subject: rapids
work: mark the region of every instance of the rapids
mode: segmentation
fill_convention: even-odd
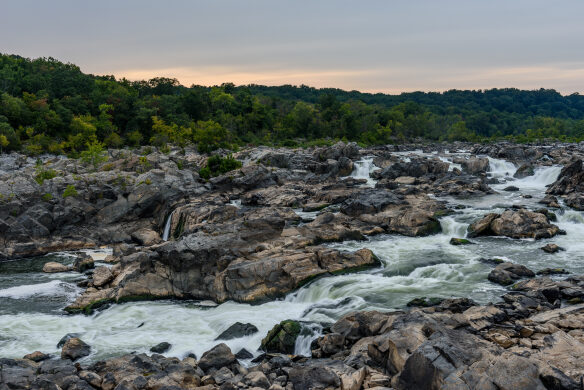
[[[526,266],[536,271],[548,267],[559,267],[575,273],[584,273],[584,213],[569,209],[557,210],[557,225],[568,234],[541,241],[489,237],[473,238],[474,245],[452,246],[448,241],[453,237],[465,237],[468,225],[486,213],[502,211],[507,206],[522,204],[532,208],[542,207],[536,202],[544,196],[546,187],[556,179],[561,168],[557,166],[538,168],[534,176],[516,180],[512,177],[516,167],[504,160],[491,159],[489,176],[500,181],[491,187],[500,193],[474,199],[444,199],[454,205],[458,205],[456,213],[440,218],[442,233],[426,237],[408,237],[385,234],[371,237],[366,241],[351,241],[329,245],[336,248],[350,250],[369,248],[381,259],[382,267],[362,272],[318,279],[280,300],[254,305],[227,302],[213,307],[193,301],[170,301],[140,302],[115,305],[89,316],[63,314],[62,309],[81,291],[75,284],[87,277],[78,273],[45,274],[40,271],[46,261],[72,262],[72,256],[66,253],[56,253],[44,257],[0,263],[0,356],[15,358],[36,350],[58,355],[57,343],[66,333],[76,333],[92,347],[92,354],[84,360],[92,361],[132,351],[148,352],[149,348],[165,340],[173,345],[166,355],[182,357],[191,352],[198,356],[218,343],[215,338],[236,321],[253,324],[260,330],[256,334],[224,342],[235,352],[244,347],[256,355],[261,339],[277,323],[285,319],[295,319],[303,322],[304,328],[296,343],[296,354],[310,354],[310,342],[321,333],[323,326],[354,310],[394,310],[402,308],[412,299],[418,297],[468,297],[482,303],[498,300],[504,288],[486,280],[491,267],[480,262],[480,258],[503,258]],[[367,186],[375,185],[369,174],[375,168],[372,157],[355,162],[355,170],[351,176],[368,180]],[[540,248],[549,242],[555,243],[567,250],[552,255],[546,254]],[[108,251],[87,251],[98,261],[103,259]],[[515,192],[505,192],[501,190],[511,184],[521,189]],[[297,210],[306,219],[312,219],[318,212],[304,214]]]

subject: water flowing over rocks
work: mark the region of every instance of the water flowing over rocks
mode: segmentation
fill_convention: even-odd
[[[95,171],[71,159],[42,157],[42,169],[54,169],[58,176],[40,183],[34,177],[40,168],[24,157],[13,159],[15,168],[1,171],[0,193],[14,195],[0,199],[0,260],[108,245],[114,250],[97,260],[85,255],[41,262],[38,271],[43,278],[71,278],[72,283],[57,281],[37,286],[31,297],[43,296],[48,288],[77,289],[58,310],[88,314],[105,310],[92,316],[65,317],[85,325],[59,342],[62,354],[36,347],[22,359],[0,358],[0,388],[103,389],[345,389],[580,389],[584,374],[584,276],[572,271],[573,248],[560,235],[566,224],[578,225],[581,214],[564,206],[580,209],[583,148],[566,144],[537,146],[502,143],[487,145],[404,145],[362,149],[355,144],[339,143],[333,146],[303,149],[246,148],[232,155],[244,164],[241,168],[204,181],[197,173],[207,158],[191,150],[152,151],[109,151],[109,160]],[[191,318],[184,321],[190,333],[173,338],[170,332],[146,340],[147,348],[104,351],[95,359],[99,338],[88,339],[101,319],[112,332],[144,331],[161,318],[145,309],[120,320],[105,316],[117,308],[121,312],[143,303],[108,308],[111,304],[168,298],[186,300],[184,308],[200,305],[196,321],[228,309],[219,320],[209,321],[206,338],[216,341],[200,350],[181,350],[182,342],[202,336]],[[266,326],[231,314],[253,311],[263,303],[285,313]],[[544,266],[504,256],[494,249],[511,243],[547,260]],[[472,274],[471,282],[492,301],[450,289],[466,272]],[[16,300],[25,294],[9,283],[0,298]],[[399,304],[387,304],[413,284],[415,293]],[[418,239],[427,245],[410,258],[403,253]],[[381,240],[387,240],[391,258],[376,256]],[[464,259],[472,249],[492,260]],[[310,288],[333,279],[339,283],[322,284],[321,290],[332,289],[328,296]],[[74,184],[78,195],[63,197],[64,189]],[[540,248],[555,252],[560,243],[566,250],[548,256]],[[304,313],[319,310],[317,315],[306,321]],[[494,196],[502,203],[479,203]],[[43,269],[64,274],[42,275]],[[165,312],[163,321],[176,321]],[[370,289],[385,280],[383,288]],[[513,185],[514,191],[500,192]]]

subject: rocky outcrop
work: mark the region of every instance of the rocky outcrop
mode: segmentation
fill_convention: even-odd
[[[292,356],[295,338],[302,324],[292,321],[285,321],[275,326],[264,338],[263,348],[278,352],[265,353],[256,358],[250,366],[243,367],[227,345],[221,344],[204,353],[198,362],[194,357],[168,358],[160,355],[130,354],[107,359],[91,365],[75,365],[69,360],[0,360],[0,382],[11,388],[33,388],[41,383],[66,388],[117,388],[130,387],[156,389],[164,387],[219,389],[228,388],[300,389],[314,388],[355,389],[381,387],[399,389],[518,389],[579,389],[584,370],[584,304],[565,305],[578,297],[584,297],[584,275],[560,280],[541,278],[525,280],[515,283],[512,291],[505,294],[501,302],[480,307],[466,299],[442,299],[439,303],[404,311],[386,313],[374,311],[354,312],[343,316],[312,343],[312,358]]]
[[[508,262],[504,262],[496,266],[494,270],[489,273],[488,278],[491,281],[503,285],[510,285],[515,281],[521,278],[526,277],[534,277],[535,273],[524,266]]]
[[[63,359],[69,359],[73,361],[83,357],[88,356],[91,352],[91,347],[80,339],[76,337],[72,337],[65,342],[62,348],[61,357]]]
[[[554,236],[560,232],[559,227],[550,223],[547,215],[542,213],[534,212],[523,209],[517,210],[507,210],[501,214],[493,213],[488,214],[480,220],[470,225],[468,229],[468,237],[489,236],[504,236],[512,238],[532,238],[536,239],[549,238]]]

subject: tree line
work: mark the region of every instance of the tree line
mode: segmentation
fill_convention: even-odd
[[[202,153],[221,148],[231,149],[246,144],[301,146],[330,143],[338,140],[355,141],[365,145],[374,145],[424,140],[433,141],[471,141],[484,142],[501,139],[530,142],[546,139],[569,141],[584,141],[584,97],[577,94],[564,96],[554,90],[545,89],[526,91],[511,88],[470,91],[452,90],[440,93],[413,92],[396,95],[363,93],[329,88],[317,89],[302,85],[271,87],[258,85],[236,86],[230,83],[210,87],[197,85],[183,86],[175,79],[159,77],[144,81],[131,81],[110,76],[96,76],[83,73],[77,66],[50,58],[29,59],[14,55],[0,55],[0,151],[19,150],[31,155],[46,153],[64,153],[78,157],[84,151],[108,147],[151,145],[167,148],[170,143],[180,146],[195,145]]]

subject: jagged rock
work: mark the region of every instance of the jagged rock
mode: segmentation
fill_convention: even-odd
[[[465,171],[471,174],[475,174],[488,171],[489,167],[489,160],[486,158],[480,158],[472,157],[468,159],[455,159],[454,163],[460,163],[464,171]]]
[[[273,352],[289,354],[293,354],[294,352],[295,342],[301,330],[301,326],[299,322],[291,320],[285,320],[274,326],[268,333],[261,343],[260,349],[267,352]]]
[[[43,268],[43,272],[48,273],[52,273],[67,272],[72,271],[70,267],[60,263],[54,262],[49,262],[44,264]]]
[[[72,268],[74,271],[82,273],[89,269],[94,268],[94,261],[92,257],[88,255],[84,254],[82,254],[77,257],[74,261]]]
[[[535,274],[540,275],[558,275],[569,274],[569,272],[562,268],[547,268],[540,270]]]
[[[459,246],[463,245],[467,245],[474,244],[474,243],[467,239],[461,238],[451,238],[450,243],[452,245]]]
[[[45,360],[50,359],[51,356],[47,354],[45,354],[39,351],[34,351],[36,352],[33,352],[24,356],[23,359],[26,359],[31,360],[35,362],[40,362]]]
[[[131,237],[140,245],[149,246],[163,242],[159,234],[153,230],[144,228],[132,232]]]
[[[544,252],[549,253],[555,253],[565,249],[563,249],[556,244],[550,243],[541,248]]]
[[[100,266],[95,269],[92,276],[93,280],[93,285],[96,287],[101,287],[110,282],[114,277],[114,276],[109,268],[105,266]]]
[[[221,343],[210,350],[204,353],[198,363],[198,365],[202,370],[206,371],[212,368],[218,369],[222,367],[230,366],[232,364],[236,362],[236,359],[229,347],[225,344]]]
[[[227,340],[244,337],[258,332],[257,327],[252,324],[246,323],[237,322],[232,325],[220,334],[215,340]]]
[[[550,224],[548,218],[545,214],[537,213],[523,209],[516,210],[508,210],[501,214],[492,213],[488,214],[480,220],[470,225],[468,229],[468,236],[471,237],[494,235],[492,236],[505,236],[513,238],[532,238],[539,239],[553,237],[561,231],[556,225]]]
[[[436,306],[442,303],[444,300],[443,298],[429,297],[431,298],[422,297],[420,298],[415,298],[407,303],[408,308],[409,307],[427,307]]]
[[[373,189],[368,189],[354,195],[343,203],[340,210],[343,213],[350,216],[357,216],[363,214],[373,214],[381,211],[388,206],[404,204],[404,200],[389,191],[381,191]]]
[[[244,360],[253,358],[253,354],[244,348],[243,348],[235,354],[235,357],[239,360]]]
[[[62,348],[61,357],[63,359],[69,359],[73,361],[83,357],[88,356],[91,352],[91,347],[77,337],[73,337],[66,341]]]
[[[535,173],[533,166],[528,164],[525,164],[520,166],[517,170],[514,175],[514,177],[519,179],[531,176],[533,176]]]
[[[161,354],[167,352],[172,346],[170,343],[166,342],[162,342],[156,345],[151,348],[150,347],[150,352],[158,353]]]
[[[508,262],[506,262],[496,266],[496,268],[489,273],[488,278],[491,281],[503,285],[507,285],[511,284],[516,280],[522,277],[534,277],[535,273],[524,266]]]

